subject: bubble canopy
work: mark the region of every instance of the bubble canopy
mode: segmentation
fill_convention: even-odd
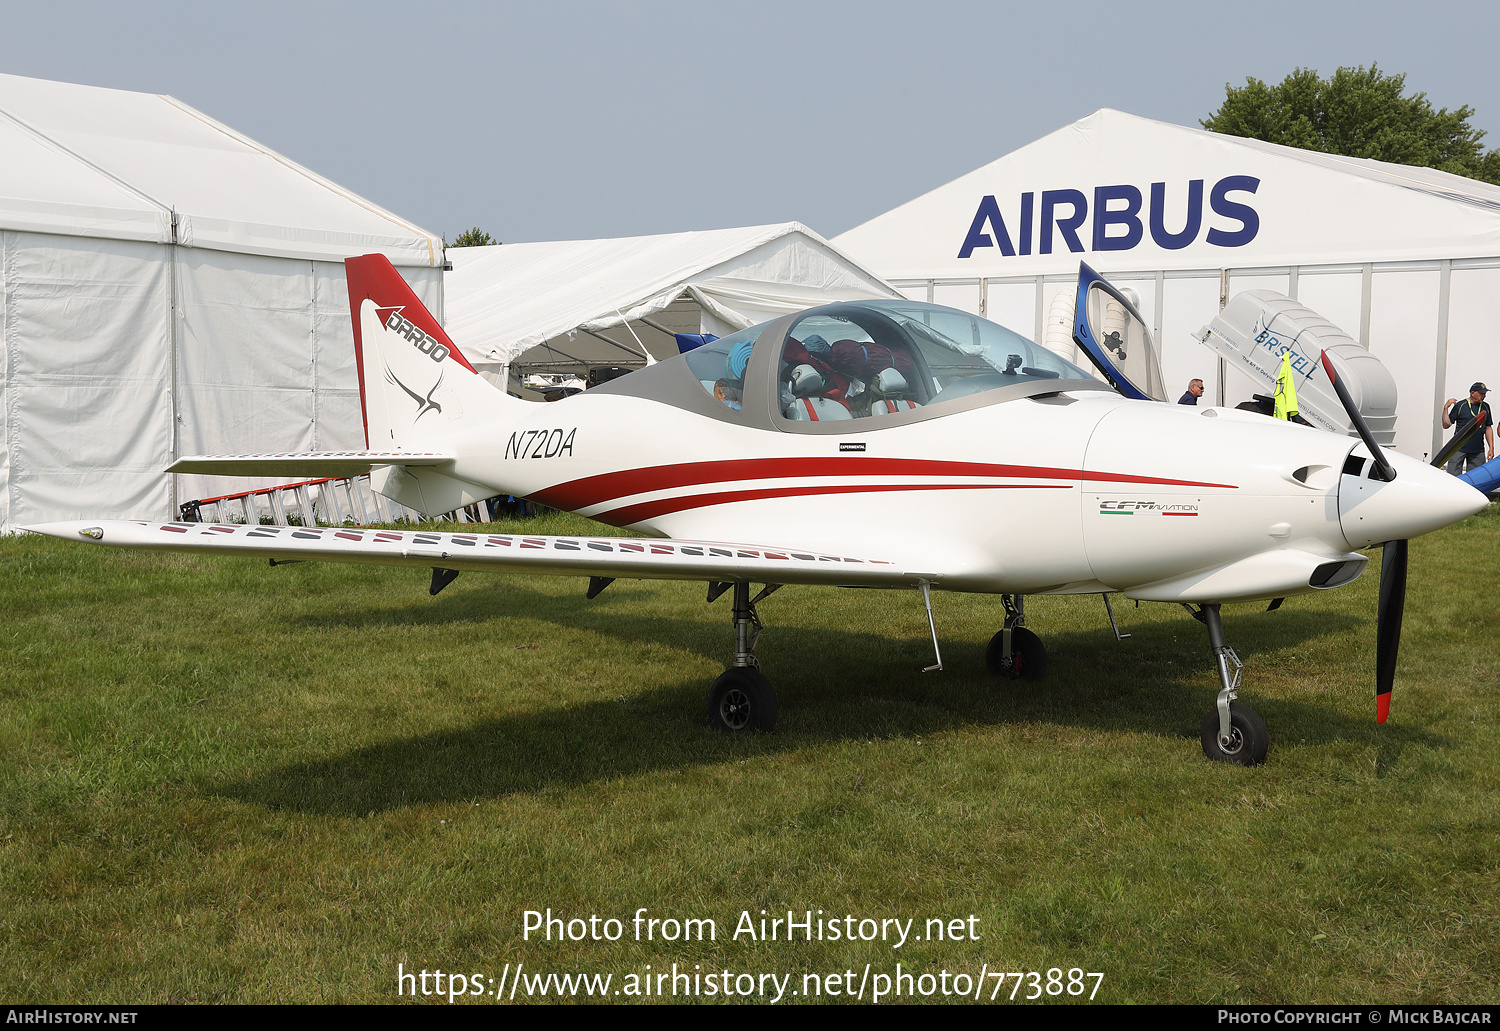
[[[1077,389],[1111,390],[1109,384],[1009,329],[959,310],[916,301],[876,300],[827,305],[751,327],[595,389],[647,397],[725,419],[793,431],[869,430],[929,418],[999,401]]]

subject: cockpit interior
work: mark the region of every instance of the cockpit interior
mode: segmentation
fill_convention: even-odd
[[[667,366],[683,366],[704,393],[729,412],[742,412],[756,381],[769,388],[775,422],[788,431],[804,424],[876,419],[888,420],[977,394],[1030,384],[1040,393],[1061,389],[1065,381],[1081,381],[1107,388],[1098,377],[1002,326],[957,310],[920,302],[891,300],[842,303],[812,309],[795,317],[748,328],[626,378],[639,390],[647,386],[641,379],[675,375]],[[624,393],[626,382],[609,385]]]

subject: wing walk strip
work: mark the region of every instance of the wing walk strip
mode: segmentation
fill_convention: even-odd
[[[661,539],[566,537],[361,529],[122,521],[73,521],[28,527],[32,531],[70,539],[116,546],[265,556],[278,559],[301,559],[473,570],[550,572],[564,574],[697,580],[754,580],[759,582],[883,586],[910,586],[918,580],[890,561],[748,545]]]
[[[1008,488],[1059,489],[1092,482],[1142,486],[1158,485],[1237,489],[1235,485],[1076,469],[932,460],[840,457],[812,458],[745,459],[649,467],[584,477],[545,488],[528,495],[540,503],[573,511],[594,509],[593,517],[622,526],[679,510],[739,501],[817,493],[857,493],[888,490],[932,490]],[[853,483],[815,487],[774,487],[737,491],[708,491],[623,505],[618,502],[656,492],[737,484],[756,480],[885,478],[900,476],[947,482],[885,484]],[[1027,481],[1050,480],[1066,482],[1048,484],[1029,482],[1000,484],[974,481],[998,479]]]

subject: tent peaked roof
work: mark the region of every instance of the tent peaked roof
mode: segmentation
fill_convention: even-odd
[[[320,260],[339,260],[351,254],[381,252],[398,265],[437,266],[442,260],[440,239],[171,97],[0,74],[0,146],[7,159],[0,163],[0,228],[166,243],[175,239],[179,244],[245,253]]]
[[[1107,115],[1122,119],[1132,119],[1217,140],[1228,140],[1234,144],[1364,178],[1370,181],[1411,190],[1452,201],[1500,211],[1500,186],[1424,166],[1414,166],[1307,150],[1244,137],[1233,136],[1152,120],[1106,108],[1089,117]]]
[[[746,323],[842,298],[898,296],[887,284],[804,225],[792,222],[761,226],[612,239],[510,244],[448,250],[453,269],[445,279],[446,329],[472,361],[507,362],[529,348],[580,330],[603,330],[659,313],[689,290],[701,306]]]
[[[1156,121],[1105,107],[840,235],[835,242],[889,279],[1064,273],[1082,258],[1121,272],[1135,267],[1213,268],[1500,256],[1500,187],[1433,169],[1320,153]],[[991,197],[1012,237],[1029,230],[1026,246],[1016,237],[1013,255],[1002,254],[1011,244],[965,248],[985,197]],[[1176,238],[1193,224],[1188,197],[1195,188],[1201,201],[1201,231]],[[1132,221],[1147,229],[1154,217],[1158,227],[1127,247],[1119,242]],[[1141,204],[1134,212],[1124,209],[1121,188],[1138,190]],[[1081,195],[1086,221],[1066,198],[1049,207],[1050,196]],[[1103,231],[1094,219],[1101,199],[1111,204]],[[1164,187],[1160,212],[1151,193],[1157,183]],[[1065,218],[1070,229],[1054,231]]]

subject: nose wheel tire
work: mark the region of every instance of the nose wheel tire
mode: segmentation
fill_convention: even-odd
[[[1015,627],[1012,632],[1012,654],[1010,662],[1006,663],[1003,658],[1003,631],[996,633],[987,646],[986,655],[986,668],[991,675],[1011,679],[1038,681],[1044,677],[1047,666],[1047,652],[1039,637],[1024,627]]]
[[[769,732],[774,730],[777,716],[777,704],[775,694],[769,682],[758,669],[751,667],[736,667],[725,672],[715,682],[709,695],[709,713],[711,725],[722,733],[737,734],[755,731]]]
[[[1211,709],[1202,724],[1200,737],[1204,753],[1210,760],[1249,766],[1258,765],[1264,762],[1268,749],[1269,737],[1264,721],[1253,709],[1237,702],[1230,702],[1230,741],[1223,745],[1219,739],[1220,722],[1218,708]]]

